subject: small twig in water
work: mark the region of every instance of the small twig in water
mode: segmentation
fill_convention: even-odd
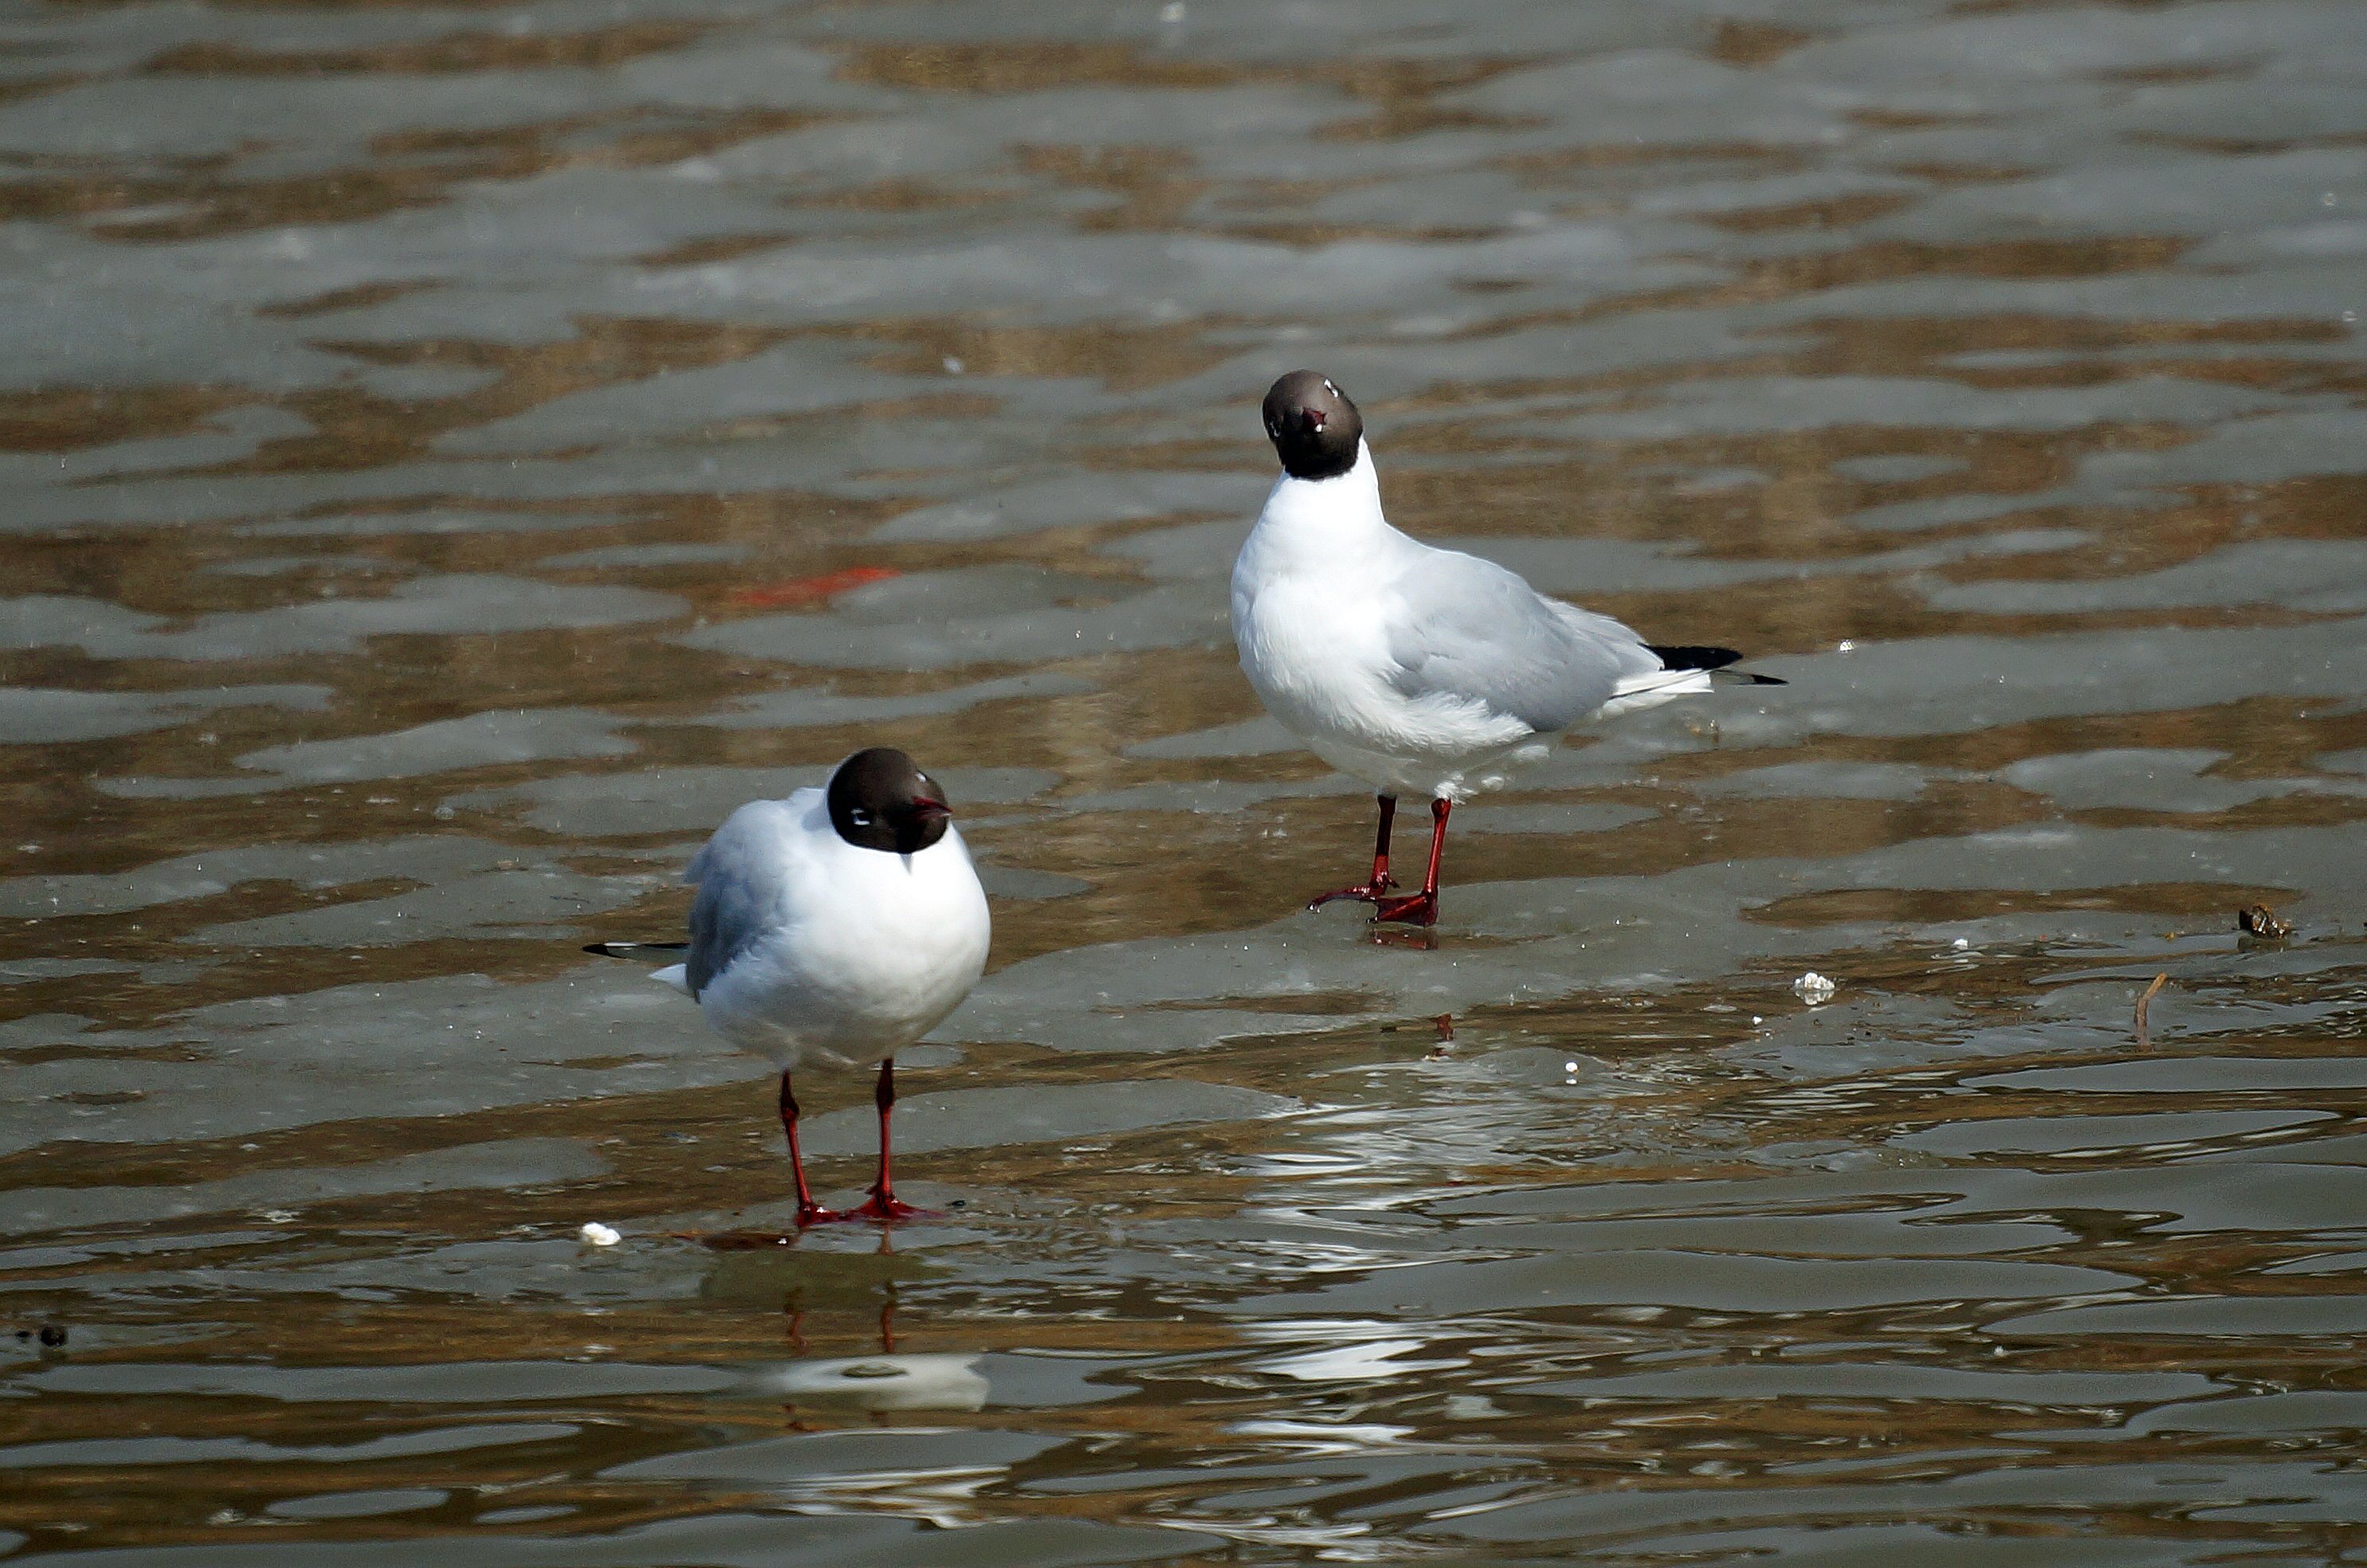
[[[2150,1049],[2150,1043],[2147,1032],[2147,1021],[2150,1001],[2168,985],[2169,976],[2164,972],[2157,975],[2151,983],[2136,1000],[2135,1008],[2135,1031],[2140,1048]]]

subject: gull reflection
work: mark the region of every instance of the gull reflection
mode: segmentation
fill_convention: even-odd
[[[803,1291],[793,1288],[783,1302],[784,1333],[794,1357],[787,1362],[764,1366],[751,1373],[742,1385],[744,1393],[781,1400],[794,1425],[802,1412],[880,1414],[907,1411],[978,1411],[985,1405],[991,1386],[980,1369],[984,1353],[900,1353],[896,1347],[897,1289],[893,1276],[881,1280],[877,1324],[878,1353],[865,1356],[815,1358],[809,1355]],[[883,1232],[875,1258],[892,1256],[892,1247]]]
[[[751,1379],[751,1388],[783,1397],[791,1407],[872,1413],[932,1410],[975,1412],[984,1407],[991,1388],[980,1368],[983,1354],[930,1353],[910,1354],[884,1353],[874,1357],[801,1359],[766,1370]]]

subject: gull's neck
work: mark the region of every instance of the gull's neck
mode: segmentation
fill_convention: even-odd
[[[1367,446],[1360,441],[1355,465],[1345,473],[1323,479],[1301,479],[1284,472],[1278,479],[1262,511],[1260,524],[1294,535],[1353,536],[1385,529],[1376,476]]]

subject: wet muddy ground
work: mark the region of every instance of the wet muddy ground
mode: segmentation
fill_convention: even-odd
[[[13,4],[0,23],[0,1552],[11,1565],[401,1565],[1478,1562],[2318,1563],[2367,1561],[2367,15],[2349,0],[2054,6],[2029,0],[757,6],[702,0],[397,4]],[[1435,943],[1375,942],[1351,907],[1297,908],[1360,866],[1370,800],[1264,723],[1231,660],[1222,580],[1271,474],[1255,399],[1301,364],[1334,374],[1365,408],[1392,515],[1678,642],[1729,642],[1791,684],[1667,707],[1578,738],[1522,787],[1459,812]],[[730,1054],[675,997],[578,944],[674,929],[681,863],[720,814],[880,740],[945,776],[995,896],[992,973],[903,1073],[902,1169],[941,1220],[719,1253],[677,1233],[783,1224],[789,1198],[763,1064]],[[868,1179],[867,1085],[807,1081],[816,1176],[844,1196]],[[2282,941],[2235,931],[2256,899],[2296,926]]]

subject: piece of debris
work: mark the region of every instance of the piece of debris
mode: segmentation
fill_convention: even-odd
[[[1812,1008],[1829,1000],[1838,990],[1834,981],[1812,970],[1806,973],[1793,982],[1792,988],[1797,996]]]
[[[2268,940],[2281,940],[2291,936],[2295,929],[2291,922],[2279,917],[2271,908],[2264,904],[2257,903],[2244,907],[2237,912],[2237,930],[2248,935]]]
[[[2141,1047],[2149,1048],[2150,1043],[2147,1034],[2147,1021],[2150,1001],[2167,986],[2169,976],[2164,972],[2157,975],[2151,983],[2138,998],[2135,1007],[2135,1032]]]
[[[621,1233],[615,1228],[598,1222],[588,1222],[580,1228],[579,1238],[583,1244],[595,1247],[610,1247],[616,1245],[622,1240]]]

